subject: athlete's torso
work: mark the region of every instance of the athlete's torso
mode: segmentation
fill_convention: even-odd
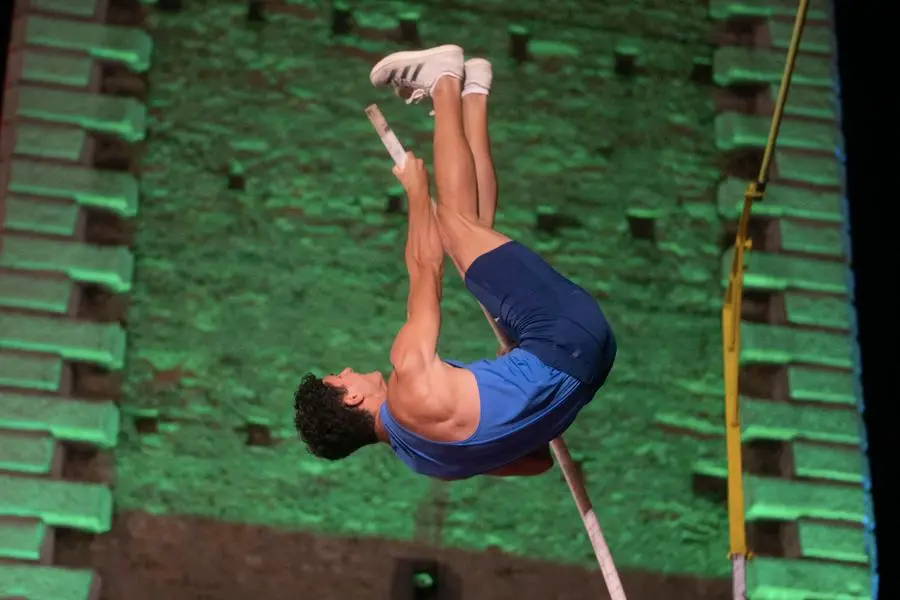
[[[431,438],[448,439],[412,430],[400,424],[391,412],[388,401],[381,408],[380,419],[388,435],[390,444],[397,457],[414,471],[425,475],[447,479],[457,479],[488,472],[512,463],[558,436],[570,425],[581,408],[590,401],[599,384],[588,386],[568,374],[546,365],[531,353],[521,349],[515,349],[502,357],[465,364],[454,361],[446,362],[473,375],[477,386],[477,423],[471,435],[457,441],[437,441]]]

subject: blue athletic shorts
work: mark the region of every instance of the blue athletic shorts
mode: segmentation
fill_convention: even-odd
[[[544,363],[563,372],[596,389],[602,385],[611,370],[617,350],[615,337],[596,299],[554,269],[536,253],[517,242],[511,241],[475,259],[465,275],[466,287],[494,317],[500,327],[518,347],[536,356]]]

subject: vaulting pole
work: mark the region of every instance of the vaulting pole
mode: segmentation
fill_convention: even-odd
[[[611,600],[627,600],[609,548],[604,537],[586,489],[578,473],[578,469],[572,458],[562,436],[550,442],[550,447],[561,470],[580,514],[608,590]],[[373,104],[364,110],[396,165],[401,166],[405,163],[405,150],[383,116],[379,108]],[[509,343],[489,314],[481,307],[504,353],[510,349]]]

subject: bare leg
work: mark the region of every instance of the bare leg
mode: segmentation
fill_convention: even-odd
[[[458,94],[455,100],[460,109],[459,113],[450,110],[450,98],[441,99],[436,88],[434,94],[436,126],[435,131],[435,176],[440,202],[437,208],[442,236],[450,258],[464,281],[467,268],[479,256],[510,240],[492,230],[496,206],[496,179],[491,158],[487,130],[486,95],[471,99],[472,93],[460,102]],[[455,163],[441,164],[442,151],[446,151],[445,156],[454,156],[443,144],[458,143],[457,137],[462,137],[468,155],[466,168],[469,184],[465,191],[470,194],[474,191],[474,198],[466,197],[463,210],[454,210],[460,203],[445,202],[447,190],[456,190],[446,183],[443,189],[438,179],[439,165],[449,170]],[[501,346],[499,354],[511,348],[511,343],[495,323],[493,317],[481,306],[483,311]],[[442,116],[459,118],[453,123],[456,127],[437,128]],[[448,110],[442,115],[437,103],[446,101]],[[460,93],[458,85],[447,93]],[[456,177],[449,177],[451,184],[458,184]],[[444,132],[453,132],[452,137]],[[476,190],[470,190],[473,183]],[[473,137],[468,137],[470,130]]]
[[[496,174],[491,153],[487,117],[487,94],[468,94],[462,98],[464,130],[474,159],[478,194],[478,220],[484,226],[492,229],[494,224],[498,197],[498,188]],[[513,344],[495,323],[492,317],[482,305],[482,309],[500,345],[499,355],[509,350]]]
[[[487,119],[487,108],[488,96],[484,94],[468,94],[462,98],[464,130],[467,140],[474,159],[477,183],[478,205],[478,220],[487,227],[493,227],[497,208],[498,189],[496,175],[491,153]]]
[[[439,214],[451,212],[466,219],[477,219],[477,191],[474,160],[465,135],[462,118],[461,83],[457,78],[445,77],[438,81],[432,93],[435,115],[434,145],[435,181],[439,203],[438,208]]]
[[[434,144],[435,178],[438,198],[437,214],[444,244],[454,263],[464,274],[475,259],[507,242],[509,238],[494,231],[479,220],[478,191],[475,162],[465,134],[462,101],[460,94],[460,81],[446,77],[439,80],[432,93],[435,113],[435,125]]]

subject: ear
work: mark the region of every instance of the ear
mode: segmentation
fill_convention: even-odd
[[[354,407],[360,405],[364,399],[363,395],[354,389],[348,388],[345,395],[345,403],[349,406]]]

